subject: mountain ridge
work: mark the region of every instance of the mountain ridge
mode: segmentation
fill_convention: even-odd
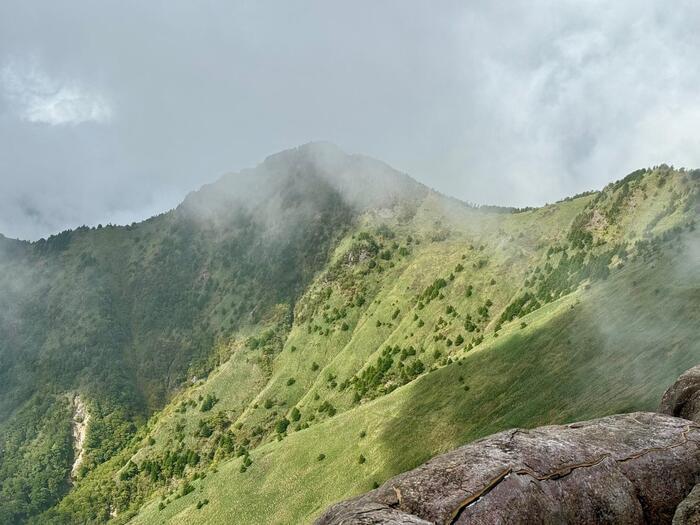
[[[375,160],[340,153],[331,145],[307,145],[270,156],[258,168],[225,177],[190,194],[176,209],[132,226],[76,229],[23,247],[29,257],[2,261],[0,304],[13,318],[0,316],[0,415],[0,454],[16,473],[0,470],[0,519],[41,522],[178,520],[220,519],[238,504],[222,497],[219,468],[233,479],[260,520],[283,523],[306,521],[333,501],[365,491],[370,483],[411,468],[425,457],[513,423],[526,426],[587,416],[594,417],[629,406],[644,409],[649,397],[638,390],[641,377],[656,390],[699,352],[692,326],[680,322],[696,311],[697,272],[680,254],[692,261],[699,192],[696,172],[660,167],[636,172],[596,192],[519,213],[477,208],[444,196]],[[72,462],[68,406],[59,401],[66,391],[81,393],[90,414],[82,466],[72,490],[56,482]],[[494,371],[525,384],[542,384],[543,394],[533,397],[513,386],[514,398]],[[590,367],[608,354],[621,362],[622,378]],[[267,508],[249,489],[264,483],[267,500],[286,504],[288,513]],[[575,370],[564,364],[568,344],[586,359]],[[654,373],[639,370],[631,354],[636,346],[643,362],[657,366]],[[29,436],[51,434],[42,419],[54,426],[55,441],[30,441]],[[284,488],[306,477],[306,489],[294,496]],[[552,374],[556,369],[570,375],[570,383],[557,387]],[[44,481],[28,473],[51,458]],[[195,486],[210,495],[210,502],[197,508]],[[658,334],[647,334],[637,318],[659,326]],[[665,338],[674,343],[655,353],[650,345]],[[246,195],[236,191],[245,180],[258,182]],[[293,467],[289,473],[278,471],[265,457]],[[405,424],[413,419],[432,423],[409,431]],[[531,368],[519,348],[527,349],[540,368]],[[520,408],[515,414],[498,403],[503,398]],[[235,508],[243,521],[254,518],[245,508]],[[623,313],[601,317],[595,306]],[[581,401],[570,400],[567,388],[581,392]],[[453,414],[447,402],[466,409]],[[594,380],[584,381],[584,371],[594,372]],[[463,419],[470,412],[479,425]],[[34,393],[26,385],[42,385]]]

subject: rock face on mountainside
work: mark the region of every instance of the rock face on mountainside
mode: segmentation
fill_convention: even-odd
[[[700,426],[688,420],[656,413],[631,413],[560,426],[548,426],[530,430],[509,430],[472,443],[433,459],[416,469],[393,478],[378,489],[357,498],[333,506],[316,522],[320,525],[398,523],[422,524],[561,523],[604,523],[609,524],[670,523],[678,506],[692,490],[700,473]],[[676,523],[695,523],[684,518]]]
[[[664,394],[659,408],[660,413],[691,420],[696,422],[700,422],[700,365],[692,368],[681,375],[678,379]]]

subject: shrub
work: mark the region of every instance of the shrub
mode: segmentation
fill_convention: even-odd
[[[195,436],[200,437],[210,437],[213,432],[213,428],[209,424],[209,423],[203,420],[199,420],[198,425],[198,429],[195,433]]]
[[[204,412],[209,411],[219,400],[215,395],[211,394],[207,394],[202,403],[200,411]]]
[[[487,265],[488,261],[487,259],[479,259],[478,261],[473,264],[473,268],[478,270],[483,268]]]
[[[364,464],[366,461],[366,459],[364,455],[362,454],[360,454],[358,458],[358,463],[360,464]]]
[[[125,481],[132,478],[138,474],[138,466],[130,460],[129,461],[121,472],[119,477],[121,481]]]
[[[313,371],[317,371],[319,368],[319,364],[314,361],[313,363],[312,361],[311,370]]]
[[[289,419],[283,418],[282,419],[278,421],[275,427],[276,432],[279,434],[283,434],[287,429],[290,423]]]
[[[295,379],[296,378],[289,378],[286,383],[287,386],[291,386],[296,382]]]
[[[327,413],[330,418],[336,414],[336,410],[330,402],[326,401],[324,401],[318,409],[319,412],[323,413],[323,412]]]
[[[326,456],[324,455],[326,454],[320,453],[317,458],[317,461],[323,461],[325,458]]]
[[[438,278],[428,287],[424,290],[421,296],[426,302],[430,302],[432,300],[436,298],[440,295],[440,290],[447,286],[447,281],[442,278]]]

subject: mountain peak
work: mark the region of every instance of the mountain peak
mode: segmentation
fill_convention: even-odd
[[[263,163],[274,162],[282,160],[286,160],[291,157],[304,158],[311,160],[326,158],[342,159],[352,156],[335,144],[329,141],[312,141],[307,143],[272,154],[267,157]]]
[[[331,142],[311,142],[269,156],[256,167],[225,175],[215,183],[203,186],[199,191],[189,195],[184,203],[187,208],[194,206],[209,213],[220,207],[229,209],[233,206],[247,208],[255,207],[289,192],[295,192],[296,200],[303,199],[306,191],[308,199],[312,199],[319,187],[324,186],[337,194],[341,201],[358,212],[392,207],[399,203],[407,203],[419,201],[429,192],[428,188],[383,162],[363,155],[349,154]]]

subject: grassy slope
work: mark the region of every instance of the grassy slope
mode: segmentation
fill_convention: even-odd
[[[68,392],[80,392],[90,409],[92,423],[88,428],[85,459],[80,476],[122,449],[151,412],[162,407],[192,375],[208,371],[213,346],[279,319],[281,309],[288,315],[295,300],[327,260],[329,252],[354,215],[328,177],[297,163],[310,155],[298,149],[281,155],[275,173],[269,173],[269,161],[246,174],[232,175],[191,196],[175,210],[136,225],[121,227],[79,228],[30,244],[0,242],[0,460],[9,474],[0,477],[0,515],[10,508],[13,514],[7,521],[24,521],[28,516],[55,503],[65,492],[72,453],[60,454],[61,470],[52,468],[59,455],[44,454],[30,469],[20,458],[63,445],[63,439],[36,440],[15,430],[23,413],[36,413],[26,407],[54,400]],[[49,483],[35,473],[49,470],[57,472]],[[239,196],[238,188],[251,190],[252,195]],[[4,455],[1,450],[11,446],[14,452]]]
[[[643,261],[628,265],[609,280],[559,300],[525,317],[527,328],[514,327],[465,355],[464,359],[426,375],[388,395],[274,443],[267,444],[253,452],[254,465],[245,473],[238,472],[240,459],[224,463],[204,480],[195,484],[197,490],[158,511],[157,500],[146,506],[133,523],[158,523],[169,520],[179,523],[227,523],[234,522],[305,523],[334,501],[372,489],[372,484],[416,466],[430,457],[471,440],[510,427],[569,421],[631,410],[654,410],[662,391],[679,373],[700,360],[700,329],[695,322],[700,314],[700,280],[686,280],[671,257],[664,256],[649,264]],[[206,498],[211,503],[198,510],[195,503]],[[368,459],[363,465],[357,461],[361,453]],[[327,458],[317,461],[320,452]]]
[[[676,174],[668,184],[658,182],[666,175],[654,172],[635,184],[623,204],[622,221],[609,214],[620,189],[516,215],[479,214],[442,201],[427,201],[407,229],[392,223],[400,237],[410,231],[425,241],[381,275],[369,274],[372,302],[348,315],[349,332],[336,330],[327,338],[308,333],[298,322],[275,365],[272,379],[238,420],[244,427],[276,420],[296,404],[311,428],[292,433],[281,442],[269,442],[252,452],[253,466],[244,473],[239,472],[240,458],[224,462],[203,481],[195,481],[196,491],[157,510],[158,500],[145,507],[135,522],[193,522],[203,520],[222,521],[291,523],[307,521],[331,502],[369,489],[376,483],[467,441],[511,426],[528,426],[579,419],[634,409],[654,409],[661,392],[681,371],[697,363],[700,353],[698,329],[694,327],[700,308],[698,276],[692,265],[678,265],[678,261],[696,258],[698,253],[670,242],[653,261],[640,258],[618,270],[608,280],[566,296],[526,316],[527,328],[520,328],[520,320],[505,325],[496,339],[490,332],[483,344],[470,352],[445,348],[444,341],[433,342],[433,325],[451,303],[460,315],[440,331],[453,336],[460,331],[462,316],[489,297],[496,313],[508,304],[532,266],[544,262],[546,247],[564,242],[568,226],[577,214],[594,204],[603,218],[589,225],[598,238],[608,242],[640,239],[646,230],[657,234],[688,218],[695,210],[673,205],[689,182]],[[425,357],[437,349],[465,359],[443,367],[374,401],[354,406],[350,392],[329,387],[327,376],[333,373],[339,383],[373,362],[385,344],[425,346]],[[426,325],[418,330],[413,320],[417,295],[438,276],[447,277],[458,263],[466,266],[444,290],[445,299],[432,302],[419,312]],[[322,401],[331,401],[341,414],[318,425],[317,407]],[[429,242],[430,236],[443,228],[451,233],[445,241]],[[321,278],[307,295],[335,284]],[[490,261],[484,269],[474,270],[471,264],[484,256]],[[276,401],[271,413],[260,406],[265,398]],[[467,283],[475,286],[473,297],[463,294]],[[210,499],[202,509],[196,509],[197,501]],[[357,461],[361,453],[368,459],[363,465]],[[349,242],[340,245],[338,259]],[[334,288],[328,304],[339,294]],[[313,361],[320,365],[316,371],[310,369]],[[290,376],[297,382],[287,387]]]
[[[339,411],[351,407],[351,392],[330,388],[327,379],[329,374],[336,376],[337,383],[350,378],[368,364],[374,362],[384,345],[425,347],[423,358],[427,363],[435,349],[446,353],[445,343],[432,341],[434,325],[449,303],[461,313],[472,312],[489,298],[493,301],[495,310],[506,305],[519,286],[531,264],[539,261],[544,251],[536,246],[564,239],[565,233],[559,223],[568,224],[585,203],[585,199],[562,204],[554,215],[550,210],[536,210],[514,220],[510,215],[486,215],[458,206],[451,210],[440,209],[441,201],[425,203],[412,223],[403,227],[396,223],[390,224],[397,232],[397,242],[411,233],[425,240],[421,245],[412,244],[410,256],[393,258],[394,266],[380,274],[371,273],[365,278],[354,276],[368,287],[372,299],[364,310],[352,309],[345,320],[350,326],[348,333],[338,330],[338,323],[331,323],[332,334],[327,339],[315,333],[308,334],[304,324],[297,324],[293,329],[284,351],[276,361],[274,376],[256,400],[258,409],[249,409],[241,420],[250,424],[259,422],[264,416],[254,419],[253,414],[263,412],[262,402],[269,397],[288,409],[296,403],[303,414],[307,414],[324,401],[330,401]],[[458,263],[466,267],[444,291],[445,299],[428,304],[419,314],[426,324],[419,328],[414,318],[416,297],[438,277],[448,277]],[[332,307],[341,306],[344,301],[342,287],[337,283],[320,278],[308,294],[332,288],[328,304]],[[451,234],[444,242],[430,242],[436,216],[441,218]],[[459,319],[449,320],[450,326],[442,332],[466,335]],[[490,260],[486,269],[470,272],[473,264],[484,258]],[[468,283],[475,287],[473,295],[467,298],[464,293]],[[290,387],[286,385],[290,377],[297,381]],[[347,245],[341,244],[337,251],[342,254]],[[317,372],[311,369],[314,362],[320,364]],[[382,327],[375,326],[378,320],[382,322]],[[397,309],[400,314],[391,319]],[[294,346],[298,353],[289,352]]]
[[[618,203],[621,187],[524,213],[508,214],[478,211],[430,193],[413,215],[376,211],[365,214],[357,228],[338,244],[330,264],[319,274],[295,306],[294,323],[270,370],[260,351],[245,344],[244,333],[217,348],[222,356],[233,356],[206,379],[186,389],[141,429],[129,447],[85,477],[57,508],[64,521],[75,521],[74,507],[91,509],[88,520],[104,521],[114,505],[120,509],[118,521],[128,520],[140,498],[154,490],[139,476],[128,486],[118,477],[128,459],[137,464],[180,446],[211,453],[218,472],[208,471],[205,480],[192,480],[204,467],[185,471],[196,492],[175,500],[174,495],[184,483],[180,478],[157,490],[156,497],[136,518],[137,522],[220,520],[286,523],[307,521],[331,502],[369,489],[372,485],[469,440],[510,426],[576,419],[635,408],[653,408],[659,394],[678,372],[698,362],[697,334],[692,331],[698,312],[697,273],[671,264],[686,257],[672,243],[663,248],[664,257],[653,263],[641,259],[613,272],[609,280],[577,291],[503,326],[496,338],[492,332],[499,314],[522,290],[534,267],[557,261],[560,255],[547,256],[548,248],[566,243],[570,223],[592,208],[599,215],[587,225],[599,242],[633,241],[645,236],[661,233],[698,213],[685,205],[691,185],[686,174],[653,172],[628,185],[624,199]],[[406,363],[419,359],[433,371],[400,388],[393,375],[358,405],[353,386],[340,386],[374,365],[387,344],[418,350]],[[238,439],[251,439],[253,465],[244,473],[239,472],[241,460],[222,456],[211,441],[193,436],[201,421],[222,411]],[[382,251],[390,250],[389,261],[375,255],[378,266],[369,272],[367,262],[348,264],[347,259],[363,230],[373,232],[385,224],[396,236],[373,234]],[[464,351],[478,332],[466,333],[463,322],[488,300],[492,301],[489,318],[479,323],[486,340],[474,350]],[[296,406],[302,413],[282,441],[275,441],[274,425]],[[448,281],[442,296],[418,308],[419,295],[440,276]],[[213,393],[220,399],[211,412],[200,412],[201,397]],[[318,410],[326,401],[339,412],[334,418]],[[323,319],[335,308],[347,310],[345,317]],[[445,345],[459,335],[465,336],[464,345]],[[162,511],[157,510],[161,494],[170,502]],[[198,511],[195,503],[206,498],[211,502]],[[467,285],[475,287],[472,296],[466,296]],[[359,295],[366,299],[362,306],[354,303]],[[447,357],[465,359],[448,365]],[[357,461],[361,453],[368,459],[363,465]],[[448,304],[457,314],[447,315]]]

